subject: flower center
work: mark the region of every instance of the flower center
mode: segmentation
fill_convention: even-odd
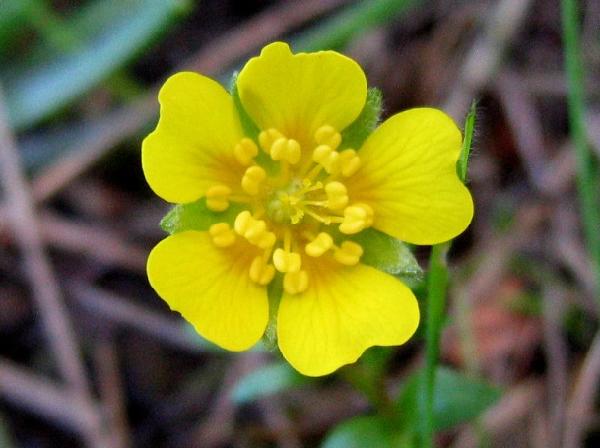
[[[249,269],[249,278],[260,286],[269,284],[277,272],[283,273],[283,289],[289,294],[297,294],[307,290],[310,280],[307,271],[302,268],[302,258],[309,257],[331,256],[338,262],[347,266],[357,265],[363,252],[362,246],[352,241],[344,240],[337,245],[331,233],[332,226],[338,226],[339,233],[348,235],[357,233],[373,224],[374,212],[369,205],[362,203],[352,203],[345,182],[360,169],[360,158],[353,149],[337,150],[342,140],[341,134],[329,125],[318,128],[314,136],[314,146],[311,152],[304,153],[299,142],[275,129],[269,129],[259,133],[258,142],[263,151],[279,165],[278,173],[271,177],[257,161],[259,157],[259,148],[253,140],[244,137],[232,150],[237,161],[246,168],[238,186],[214,185],[207,190],[206,197],[207,207],[214,211],[225,211],[232,202],[247,204],[249,209],[238,214],[233,224],[221,223],[211,226],[209,232],[215,245],[220,248],[230,247],[240,237],[261,250],[262,254],[255,257]]]

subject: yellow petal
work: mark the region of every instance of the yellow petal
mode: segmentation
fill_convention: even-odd
[[[231,96],[217,82],[196,73],[188,72],[180,72],[170,77],[160,90],[159,101],[161,106],[160,119],[156,129],[144,140],[142,147],[142,162],[144,173],[149,184],[156,194],[169,202],[184,203],[199,199],[212,184],[225,184],[237,187],[243,170],[241,165],[236,162],[233,149],[242,137],[241,129]]]
[[[268,304],[266,288],[258,286],[250,281],[248,273],[253,258],[258,253],[251,246],[238,239],[234,245],[224,249],[217,248],[213,245],[207,232],[188,231],[172,235],[160,242],[152,251],[149,257],[147,267],[150,284],[172,309],[182,314],[203,337],[228,350],[237,351],[248,349],[258,341],[263,334],[268,320]]]
[[[366,78],[361,68],[355,61],[334,51],[292,54],[288,45],[282,42],[275,42],[263,48],[260,56],[251,59],[239,74],[237,81],[237,86],[243,106],[259,127],[264,130],[274,127],[287,137],[296,139],[302,144],[312,144],[315,131],[322,125],[329,125],[340,131],[354,121],[361,111],[365,103],[367,90]]]
[[[460,132],[450,117],[437,109],[421,108],[406,111],[393,116],[380,125],[367,140],[359,152],[362,166],[348,184],[349,196],[353,202],[365,202],[374,209],[374,227],[401,240],[416,244],[434,244],[449,240],[462,232],[470,224],[473,214],[473,204],[471,195],[456,174],[456,164],[461,148],[462,138]]]
[[[279,346],[285,358],[301,373],[311,376],[325,375],[348,363],[353,363],[367,348],[376,345],[387,346],[404,344],[413,334],[419,323],[419,308],[413,292],[398,280],[373,268],[363,265],[345,267],[335,262],[329,257],[314,259],[307,257],[303,261],[303,268],[308,271],[309,285],[305,292],[295,295],[283,294],[279,308],[277,327]]]

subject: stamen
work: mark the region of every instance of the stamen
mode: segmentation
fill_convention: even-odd
[[[373,222],[373,217],[374,213],[372,209],[369,205],[362,203],[358,203],[344,208],[344,218],[339,227],[340,232],[347,234],[352,234],[357,233],[370,226]]]
[[[305,252],[310,256],[315,257],[319,257],[333,247],[333,240],[331,236],[327,233],[321,231],[310,243],[306,244],[305,248]]]
[[[293,165],[299,162],[301,155],[301,148],[299,142],[293,139],[288,139],[281,137],[273,142],[269,152],[273,160],[280,161],[286,161]]]
[[[340,182],[335,181],[333,182],[329,182],[325,187],[325,191],[327,195],[328,201],[328,208],[332,210],[338,210],[343,208],[347,206],[349,199],[346,186]]]
[[[309,278],[307,272],[303,270],[296,272],[289,272],[284,275],[283,286],[286,293],[293,295],[301,293],[305,291],[308,287],[309,282]]]
[[[235,145],[234,150],[234,155],[235,157],[241,165],[247,166],[251,164],[253,159],[257,156],[258,152],[257,146],[254,141],[248,138],[243,138],[239,143]]]
[[[275,273],[275,269],[273,265],[267,264],[262,256],[256,256],[252,262],[249,271],[249,276],[251,280],[259,285],[264,286],[270,283],[274,277]]]
[[[229,197],[232,192],[228,186],[219,184],[220,185],[215,185],[209,188],[206,193],[206,204],[209,209],[213,211],[220,212],[226,210],[229,206]]]
[[[213,244],[218,247],[223,248],[228,247],[234,244],[236,238],[235,234],[228,223],[219,223],[211,225],[209,229],[209,233],[212,239]]]
[[[313,151],[312,160],[320,164],[329,174],[331,174],[339,169],[339,153],[333,150],[331,146],[327,145],[318,145]]]
[[[340,153],[340,164],[341,172],[344,177],[349,177],[353,175],[357,172],[361,165],[361,161],[355,150],[351,149],[347,149]]]
[[[247,239],[250,243],[259,247],[259,248],[266,249],[274,245],[276,241],[276,236],[274,233],[267,230],[265,221],[255,219],[251,215],[249,211],[244,211],[238,214],[234,222],[234,228],[235,232]]]
[[[340,263],[347,266],[353,266],[357,264],[360,260],[360,258],[363,254],[363,248],[357,243],[350,241],[345,241],[341,243],[341,247],[337,248],[334,253],[334,259]]]
[[[303,208],[304,212],[319,222],[320,222],[327,225],[334,223],[343,223],[345,219],[345,218],[337,216],[322,216],[318,214],[307,208]]]
[[[284,137],[279,131],[273,128],[271,128],[264,131],[260,132],[258,139],[259,139],[259,143],[262,149],[268,154],[270,154],[270,151],[273,144],[277,139]]]
[[[273,254],[273,262],[275,267],[279,272],[286,273],[293,273],[299,271],[301,267],[301,259],[300,254],[295,252],[286,251],[278,247]]]
[[[241,181],[241,185],[244,191],[249,194],[254,196],[258,194],[260,190],[261,185],[266,178],[266,171],[261,167],[256,165],[250,167],[246,169]]]
[[[315,133],[315,140],[317,144],[330,146],[334,150],[338,147],[341,142],[342,138],[340,133],[335,130],[332,126],[328,125],[324,125],[317,129]]]

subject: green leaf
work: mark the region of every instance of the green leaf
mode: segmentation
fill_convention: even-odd
[[[400,241],[384,233],[372,228],[368,228],[351,238],[363,247],[364,251],[361,261],[366,264],[388,273],[414,279],[422,279],[423,272],[416,259],[407,245]]]
[[[342,148],[350,148],[358,150],[380,121],[382,109],[382,94],[380,90],[376,88],[369,88],[367,92],[367,97],[365,105],[358,117],[351,125],[342,132]]]
[[[260,130],[249,115],[243,106],[240,99],[239,94],[237,87],[237,77],[239,73],[237,71],[233,73],[230,83],[230,92],[232,96],[245,136],[257,141]]]
[[[360,416],[349,419],[343,422],[334,428],[326,437],[321,447],[324,448],[363,448],[367,447],[380,448],[388,447],[409,448],[414,447],[405,436],[397,430],[391,422],[380,416]]]
[[[33,66],[31,62],[24,64],[10,64],[0,75],[4,82],[4,88],[11,127],[23,129],[47,117],[76,99],[108,77],[118,68],[130,60],[159,33],[164,31],[171,20],[181,9],[182,4],[181,0],[136,0],[110,1],[111,13],[79,19],[84,23],[93,23],[96,31],[93,35],[78,36],[83,38],[77,48],[58,57],[48,54],[47,58],[37,58]],[[98,17],[109,18],[106,22],[101,22]],[[98,0],[99,4],[108,2]]]
[[[306,384],[310,379],[301,375],[285,362],[279,362],[268,365],[262,367],[241,378],[232,391],[232,400],[238,405],[243,404],[292,388]]]
[[[469,377],[459,372],[443,367],[437,367],[436,374],[433,409],[434,415],[434,430],[439,431],[451,428],[461,423],[467,422],[477,417],[489,407],[495,404],[501,398],[501,390],[481,380]],[[421,370],[408,379],[396,401],[396,405],[402,427],[420,427],[416,422],[417,415],[416,410],[419,406],[419,402],[422,398],[420,394]]]
[[[477,102],[474,100],[471,105],[465,121],[463,145],[459,159],[457,163],[457,171],[458,175],[463,182],[464,183],[467,179],[468,163],[471,151],[476,118],[476,108]]]
[[[204,198],[192,203],[175,205],[163,218],[160,223],[161,228],[168,233],[172,234],[188,230],[205,231],[213,224],[224,222],[232,223],[239,212],[242,211],[242,206],[238,204],[231,204],[229,208],[223,212],[215,212],[208,209],[206,205],[206,199]]]

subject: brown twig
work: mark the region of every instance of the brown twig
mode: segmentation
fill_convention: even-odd
[[[97,414],[92,403],[91,395],[83,363],[79,356],[79,348],[62,299],[60,291],[49,261],[44,251],[40,232],[37,221],[30,189],[23,175],[16,146],[8,126],[2,96],[0,91],[0,165],[1,181],[3,185],[11,224],[25,261],[25,267],[30,280],[35,300],[41,314],[48,341],[54,352],[62,375],[74,396],[79,398],[89,409],[89,414]],[[86,437],[90,445],[100,447],[104,444],[100,417],[97,415],[97,422],[89,428]]]
[[[170,319],[141,305],[136,304],[130,299],[123,298],[113,293],[89,286],[81,282],[69,282],[67,290],[77,305],[87,312],[99,318],[108,319],[114,324],[128,328],[132,328],[142,333],[146,334],[174,347],[187,352],[196,353],[203,352],[202,347],[187,334],[183,328],[180,321]]]
[[[115,343],[111,334],[107,332],[98,338],[94,352],[96,369],[98,377],[99,391],[106,417],[107,423],[112,430],[112,434],[111,448],[125,448],[131,446],[130,436],[125,404],[125,400]]]
[[[600,380],[600,332],[597,333],[585,358],[579,374],[575,382],[575,385],[568,404],[563,443],[563,448],[580,448],[582,442],[584,433],[588,425],[589,418],[592,414],[594,403]]]
[[[95,430],[97,415],[90,411],[90,407],[80,401],[73,399],[73,395],[60,386],[46,379],[37,376],[7,360],[3,359],[0,362],[0,394],[8,401],[18,407],[55,422],[60,426],[68,430],[73,431],[84,436]],[[94,445],[99,447],[103,445]]]
[[[456,119],[462,120],[471,102],[488,84],[496,73],[497,69],[505,50],[510,43],[523,22],[531,5],[532,0],[505,0],[498,2],[494,10],[488,15],[484,33],[474,43],[467,55],[455,83],[449,90],[450,94],[444,104],[443,109]]]

